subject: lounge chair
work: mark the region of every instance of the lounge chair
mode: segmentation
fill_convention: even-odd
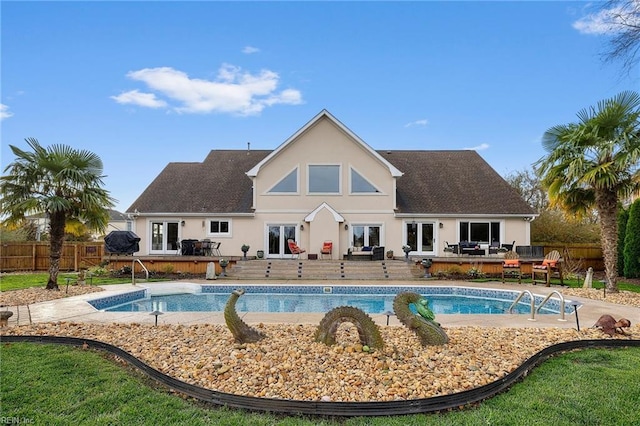
[[[300,254],[305,252],[307,251],[301,248],[291,239],[288,240],[288,245],[291,253],[294,257],[295,258],[299,258]]]
[[[323,259],[325,255],[328,255],[331,260],[332,256],[332,241],[325,241],[321,250],[321,256]]]
[[[564,285],[561,267],[560,254],[556,249],[547,254],[541,264],[532,264],[532,280],[534,285],[538,283],[544,284],[548,287],[550,287],[550,282],[551,276],[554,272],[558,272],[561,284]],[[543,279],[536,278],[536,275],[541,275]]]
[[[502,282],[505,283],[505,276],[513,277],[517,273],[518,283],[521,284],[522,273],[521,268],[521,264],[519,260],[519,255],[513,251],[509,251],[505,253],[502,269]]]

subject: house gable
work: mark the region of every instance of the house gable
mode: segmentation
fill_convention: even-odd
[[[390,174],[394,177],[402,176],[402,172],[386,160],[361,139],[326,110],[324,109],[267,156],[247,172],[248,176],[253,177],[257,176],[260,168],[270,161],[307,131],[323,119],[328,119],[338,127],[356,143],[361,145],[364,150],[377,159],[383,165],[388,168]]]
[[[256,212],[275,212],[284,210],[299,212],[308,212],[324,201],[330,204],[338,211],[352,210],[373,211],[392,213],[395,208],[395,180],[403,173],[347,129],[327,112],[323,112],[260,162],[246,174],[253,179],[254,195],[254,207]],[[286,192],[274,191],[284,180],[295,187],[289,186]],[[356,174],[356,190],[353,189],[353,173]],[[354,196],[358,197],[358,202],[352,201]],[[294,171],[296,179],[291,178]]]

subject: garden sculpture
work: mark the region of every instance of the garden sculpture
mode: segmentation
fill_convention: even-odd
[[[429,309],[427,300],[419,294],[412,292],[401,292],[395,298],[393,303],[394,313],[401,323],[417,334],[423,346],[434,345],[440,345],[448,343],[449,339],[446,333],[440,326],[440,324],[434,321],[435,317],[434,313]],[[412,303],[419,314],[414,314],[409,307]]]
[[[253,343],[258,341],[267,336],[266,335],[247,325],[237,314],[235,307],[238,298],[246,292],[242,289],[238,289],[233,291],[225,306],[224,315],[226,324],[229,329],[238,343]]]
[[[622,328],[628,328],[632,325],[628,319],[622,318],[617,322],[611,315],[604,314],[606,315],[602,315],[594,325],[593,328],[598,328],[602,330],[607,335],[612,336],[616,333],[627,335]]]
[[[315,341],[323,343],[327,345],[332,345],[336,343],[335,335],[340,325],[344,322],[351,322],[357,329],[361,344],[373,348],[380,349],[385,345],[378,327],[368,314],[359,308],[348,306],[341,306],[333,309],[326,314],[321,321],[315,333]]]

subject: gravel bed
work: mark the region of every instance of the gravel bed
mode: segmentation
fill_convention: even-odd
[[[598,329],[577,330],[572,329],[544,328],[535,329],[465,327],[445,328],[451,342],[441,346],[422,347],[413,333],[401,326],[382,326],[381,330],[385,343],[384,349],[368,352],[363,352],[355,327],[345,322],[338,331],[336,345],[330,347],[313,341],[316,325],[255,325],[269,337],[253,344],[237,344],[225,325],[164,325],[158,326],[134,324],[82,324],[62,322],[3,328],[2,335],[53,335],[95,339],[120,347],[164,373],[189,383],[207,388],[239,395],[299,400],[364,401],[381,401],[425,398],[468,390],[497,380],[512,371],[536,352],[555,343],[579,339],[609,338]],[[615,335],[619,339],[640,338],[640,326],[634,325],[629,330],[629,336]]]
[[[104,291],[103,287],[89,286],[70,285],[67,289],[66,285],[60,285],[60,290],[48,290],[43,287],[33,287],[25,289],[0,292],[0,306],[12,306],[32,304],[52,300],[96,292]]]
[[[445,328],[450,340],[447,345],[422,347],[414,333],[401,326],[380,326],[386,347],[372,352],[363,352],[355,327],[348,323],[341,325],[337,334],[337,344],[331,347],[315,342],[313,338],[317,326],[304,324],[253,325],[268,336],[255,344],[237,344],[225,325],[192,325],[88,324],[57,322],[2,328],[0,335],[54,335],[94,339],[118,346],[166,374],[195,385],[237,395],[315,401],[382,401],[424,398],[454,393],[478,387],[502,378],[539,350],[556,343],[573,340],[610,338],[598,329],[522,328],[459,327]],[[35,303],[45,296],[65,296],[64,291],[54,292],[38,288],[0,293],[1,304],[17,304]],[[640,307],[640,294],[622,292],[617,294],[606,294],[605,301]],[[562,289],[563,294],[603,300],[602,290]],[[640,326],[633,323],[626,336],[616,334],[615,339],[640,339]],[[75,286],[69,288],[70,295],[101,290],[97,287]]]

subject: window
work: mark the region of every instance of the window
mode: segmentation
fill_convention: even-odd
[[[351,193],[380,193],[380,191],[372,184],[355,170],[351,168]]]
[[[489,243],[493,241],[500,241],[500,222],[460,222],[460,241],[472,241],[482,243]]]
[[[224,234],[230,234],[230,220],[211,220],[209,223],[209,234],[215,234],[219,235]]]
[[[352,247],[381,246],[381,226],[377,225],[355,225],[351,227],[352,231]]]
[[[322,194],[332,193],[336,194],[340,193],[340,165],[308,165],[308,189],[309,193],[324,193]]]
[[[296,168],[281,180],[269,190],[269,193],[298,193],[298,169]]]

